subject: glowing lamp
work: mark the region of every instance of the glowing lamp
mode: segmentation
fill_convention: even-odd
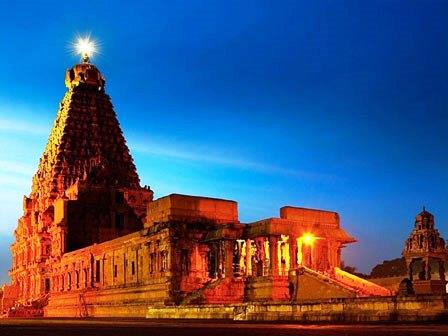
[[[81,55],[81,58],[83,63],[87,63],[90,61],[90,57],[96,52],[96,45],[94,41],[90,39],[90,36],[88,36],[83,38],[81,37],[78,38],[74,46],[75,47],[75,51],[76,53]]]
[[[302,240],[304,245],[306,245],[310,246],[314,245],[316,238],[313,234],[309,233],[304,233],[302,236]]]

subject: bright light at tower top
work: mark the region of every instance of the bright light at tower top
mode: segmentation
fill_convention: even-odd
[[[81,55],[81,58],[82,62],[87,63],[89,62],[91,57],[97,52],[97,49],[95,41],[91,40],[89,35],[86,37],[78,37],[74,45],[75,49],[75,52],[80,55]]]

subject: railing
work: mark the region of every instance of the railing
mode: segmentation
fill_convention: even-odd
[[[206,283],[200,288],[189,293],[183,298],[182,303],[183,304],[191,304],[198,300],[202,300],[205,291],[217,286],[223,282],[225,278],[218,278],[210,280]]]
[[[388,289],[369,281],[347,272],[337,267],[335,267],[334,271],[334,275],[335,279],[351,287],[358,289],[367,294],[374,296],[390,296],[394,294]]]
[[[327,283],[338,286],[348,291],[353,292],[359,293],[361,291],[360,290],[341,281],[340,281],[333,276],[327,273],[316,271],[304,266],[300,266],[300,268],[304,270],[303,271],[308,273],[314,276],[320,280]]]

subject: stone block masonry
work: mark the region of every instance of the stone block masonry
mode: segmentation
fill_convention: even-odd
[[[293,321],[303,323],[309,322],[332,323],[342,322],[346,323],[371,322],[415,322],[448,321],[448,296],[444,295],[439,296],[425,295],[426,296],[402,297],[350,298],[341,299],[319,300],[297,303],[249,303],[233,305],[207,305],[168,307],[158,307],[152,306],[147,309],[146,317],[150,319],[164,319],[168,318],[191,319],[216,319],[250,321]]]

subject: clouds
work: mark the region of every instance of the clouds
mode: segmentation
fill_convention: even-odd
[[[21,120],[7,119],[0,116],[0,131],[5,131],[11,133],[21,133],[31,135],[45,136],[48,132],[48,127],[42,126],[44,125],[39,125]]]
[[[278,165],[255,160],[237,154],[235,150],[227,150],[217,147],[205,146],[202,144],[188,144],[188,149],[186,144],[175,143],[170,141],[151,139],[147,138],[130,138],[129,142],[131,150],[145,155],[156,156],[184,161],[196,162],[208,165],[216,166],[220,166],[270,175],[278,175],[300,179],[321,180],[334,180],[339,178],[331,175],[313,173],[313,172],[285,167]]]
[[[4,115],[0,115],[0,159],[0,234],[7,235],[11,235],[16,226],[17,220],[21,213],[22,201],[22,196],[28,194],[31,188],[32,177],[36,169],[37,164],[37,160],[48,130],[43,123],[28,121],[30,119],[24,117],[22,121],[18,118]],[[0,113],[5,114],[9,111],[18,111],[15,106],[4,107],[6,105],[1,105]],[[26,113],[22,108],[18,110]],[[2,246],[3,249],[7,248]]]
[[[0,160],[0,173],[10,173],[25,176],[29,176],[34,173],[35,168],[32,166],[28,164],[20,162],[8,161],[4,160]]]
[[[204,143],[176,143],[168,139],[159,139],[144,137],[138,135],[129,139],[131,150],[141,154],[190,162],[196,162],[208,165],[232,168],[249,171],[256,173],[285,176],[299,179],[318,180],[335,180],[340,178],[327,174],[320,174],[313,172],[260,161],[253,158],[245,157],[237,154],[235,149],[227,149],[218,147],[208,146],[204,147]],[[41,138],[45,138],[49,131],[49,127],[38,123],[32,123],[22,120],[13,119],[0,116],[0,131],[5,131],[11,134],[31,135]],[[4,161],[0,160],[0,172],[24,173],[28,175],[34,171],[34,168],[28,165],[17,162]]]

